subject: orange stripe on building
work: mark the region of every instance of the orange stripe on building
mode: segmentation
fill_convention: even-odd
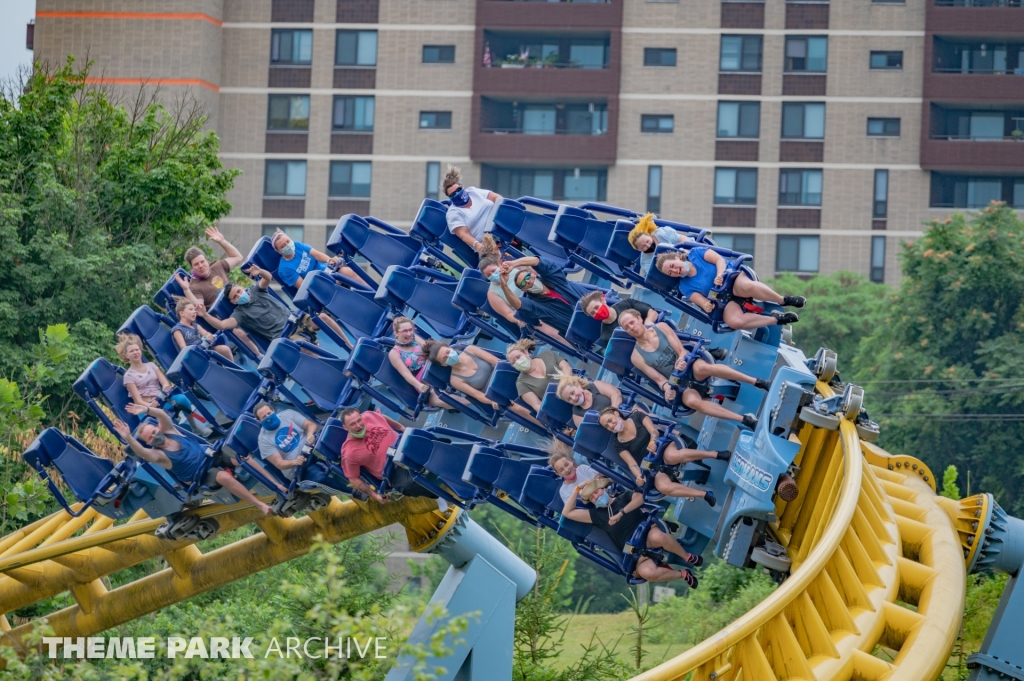
[[[127,12],[99,12],[77,11],[37,11],[35,17],[58,18],[109,19],[132,19],[155,20],[199,20],[206,21],[218,27],[222,26],[222,21],[203,13],[149,13]]]
[[[172,78],[113,78],[104,77],[100,78],[87,78],[86,83],[103,84],[130,85],[145,85],[152,84],[156,85],[195,86],[200,86],[219,93],[219,87],[216,85],[202,79]]]

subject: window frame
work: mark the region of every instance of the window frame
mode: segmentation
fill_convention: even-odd
[[[889,186],[889,171],[886,169],[876,169],[873,176],[872,205],[872,218],[875,220],[883,220],[887,219],[887,213]],[[883,198],[879,198],[880,193],[884,195]],[[880,189],[880,181],[881,183],[881,192]]]
[[[453,111],[448,111],[430,110],[428,111],[420,111],[419,113],[418,130],[452,130],[452,125]],[[447,116],[447,125],[433,125],[423,126],[424,115],[433,115],[436,121],[439,116]]]
[[[828,36],[804,35],[799,35],[795,36],[785,36],[783,58],[784,56],[783,74],[805,74],[816,75],[827,74],[828,66]],[[791,42],[802,41],[806,43],[805,48],[805,56],[801,58],[806,62],[810,60],[810,40],[821,40],[825,41],[825,64],[823,69],[817,70],[812,70],[808,68],[798,69],[791,66],[789,60],[802,57],[789,57],[789,46]]]
[[[867,136],[877,138],[897,138],[901,137],[901,118],[883,117],[867,117]],[[889,121],[896,121],[896,133],[894,134],[884,132],[885,122]],[[873,121],[882,121],[883,133],[871,133],[871,125]]]
[[[440,200],[441,167],[441,163],[437,161],[426,162],[425,185],[425,198],[436,200]]]
[[[376,68],[378,62],[379,34],[378,30],[344,29],[337,29],[335,33],[335,44],[334,67],[351,68]],[[341,37],[346,34],[353,34],[356,36],[355,55],[355,60],[352,62],[342,62],[340,57],[341,47],[340,43]],[[360,43],[364,34],[374,34],[374,57],[372,63],[359,63]]]
[[[267,125],[266,129],[268,132],[309,133],[310,97],[308,94],[269,94],[267,104]],[[296,99],[306,99],[306,112],[305,127],[294,127],[290,125],[283,127],[272,127],[272,112],[274,100],[283,100],[288,100],[288,108],[289,114],[288,123],[291,123],[291,100]]]
[[[270,224],[261,224],[261,232],[262,236],[271,236],[279,230],[285,233],[295,242],[304,243],[304,225]],[[333,225],[328,228],[333,231],[334,227]]]
[[[663,135],[674,134],[674,114],[641,114],[640,130],[641,134]],[[670,121],[671,126],[670,129],[662,129],[660,123],[666,119]],[[645,122],[655,121],[656,125],[654,129],[645,129]]]
[[[270,65],[273,67],[300,67],[311,66],[312,60],[312,49],[313,33],[312,29],[272,29],[271,36]],[[295,48],[295,41],[294,34],[302,33],[309,34],[310,46],[310,57],[308,61],[295,60],[290,58],[287,60],[280,59],[280,48],[281,36],[286,33],[292,34],[293,55]],[[274,58],[275,49],[279,56],[276,61]],[[277,46],[275,48],[275,42],[277,42]]]
[[[674,47],[645,47],[643,55],[643,66],[655,68],[675,68],[678,64],[678,49]],[[654,63],[649,60],[649,56],[656,53],[662,56],[658,63]],[[664,63],[663,54],[672,53],[672,63],[668,64]]]
[[[375,124],[375,97],[372,95],[334,95],[332,99],[331,122],[331,129],[332,133],[337,132],[360,133],[373,133]],[[340,126],[336,125],[336,117],[338,104],[350,100],[353,102],[353,120],[357,117],[358,106],[359,104],[358,100],[368,100],[371,105],[371,121],[369,126],[358,127],[354,124],[349,126],[344,125]],[[365,115],[365,103],[364,105],[364,117]]]
[[[901,50],[873,50],[869,52],[869,70],[874,71],[902,71],[904,62],[903,58],[904,52]],[[893,55],[899,55],[899,66],[894,66],[887,65],[885,66],[874,66],[872,62],[876,55],[885,55],[887,60]]]
[[[763,73],[764,65],[764,44],[763,35],[738,34],[723,34],[721,37],[718,64],[719,73],[732,74],[758,74]],[[739,68],[735,69],[724,69],[722,63],[724,55],[724,48],[727,40],[736,39],[740,40],[739,61]],[[748,41],[754,41],[755,39],[758,43],[757,60],[758,64],[756,70],[752,70],[744,67],[744,59],[747,54],[746,46]]]
[[[786,141],[796,140],[823,141],[825,137],[826,107],[826,102],[783,102],[781,119],[782,127],[780,134],[780,139]],[[812,106],[821,108],[821,137],[816,137],[808,136],[807,132],[808,122],[807,109]],[[792,111],[798,108],[801,110],[801,136],[786,135],[787,110]]]
[[[719,100],[716,113],[716,139],[727,140],[759,140],[760,136],[760,116],[761,102]],[[736,136],[722,135],[722,105],[738,107],[736,116],[737,122],[736,127],[737,132]],[[756,119],[756,134],[752,136],[742,134],[743,120],[743,112],[744,108],[753,108],[757,110]]]
[[[776,256],[775,273],[789,272],[808,275],[820,272],[820,262],[821,258],[820,243],[820,235],[783,235],[781,234],[776,236]],[[804,240],[816,242],[815,257],[816,262],[813,269],[801,269],[801,244]],[[795,260],[796,258],[796,269],[783,268],[780,259],[783,253],[783,243],[795,243],[796,247]]]
[[[265,172],[263,194],[264,197],[271,198],[304,199],[308,190],[308,165],[306,160],[298,159],[267,159],[265,162]],[[273,194],[269,192],[270,169],[277,166],[284,166],[284,192]],[[303,192],[300,194],[292,193],[288,193],[289,177],[293,167],[297,167],[300,163],[303,169]]]
[[[660,213],[661,209],[661,204],[663,180],[663,167],[660,165],[648,165],[646,208],[649,213]]]
[[[451,65],[456,63],[456,45],[452,44],[423,44],[421,52],[421,64],[428,64]],[[437,50],[438,59],[427,61],[427,53],[428,49]],[[447,60],[443,59],[444,51],[450,48],[451,59]]]
[[[372,161],[331,161],[329,165],[328,182],[328,199],[342,199],[369,200],[372,192]],[[354,179],[354,171],[356,165],[361,166],[368,166],[370,174],[370,179],[367,185],[367,194],[362,194],[352,193],[351,189],[355,186]],[[334,193],[334,170],[336,166],[349,165],[349,177],[348,186],[350,191],[348,194],[340,193]]]
[[[779,173],[779,188],[777,205],[781,208],[811,208],[820,209],[822,206],[823,194],[823,170],[815,168],[782,168]],[[791,203],[784,199],[782,186],[784,178],[790,177],[793,173],[800,173],[800,190],[801,202],[795,203]],[[805,176],[810,173],[817,173],[820,179],[820,190],[817,203],[808,203],[804,201],[804,188],[806,184]],[[787,194],[791,195],[793,193],[787,190]]]
[[[873,235],[871,239],[871,245],[869,265],[869,280],[875,283],[884,283],[885,275],[886,237],[881,235]],[[880,258],[881,264],[875,264]]]
[[[744,253],[754,256],[756,247],[756,234],[744,234],[727,232],[721,233],[716,232],[713,236],[716,243],[719,247],[726,248],[737,252]],[[735,248],[735,239],[750,239],[750,247],[748,250]],[[733,240],[733,246],[726,246],[721,242],[723,238],[728,238]],[[745,264],[753,267],[753,261],[747,261]]]
[[[732,167],[715,167],[713,194],[713,206],[732,207],[756,207],[758,198],[758,168]],[[724,195],[718,193],[720,173],[733,173],[732,188],[732,197],[731,201]],[[753,186],[754,192],[752,197],[740,197],[741,176],[753,177]]]

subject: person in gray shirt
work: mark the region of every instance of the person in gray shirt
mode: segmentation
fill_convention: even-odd
[[[230,283],[226,285],[224,294],[236,307],[229,318],[222,320],[210,314],[204,307],[200,306],[198,310],[203,319],[216,329],[225,331],[239,327],[248,334],[257,336],[269,342],[280,335],[288,321],[290,313],[287,307],[277,298],[270,293],[269,286],[273,280],[271,273],[254,265],[245,272],[254,277],[259,277],[259,281],[247,288]],[[250,339],[244,339],[250,349],[258,355],[263,353]]]

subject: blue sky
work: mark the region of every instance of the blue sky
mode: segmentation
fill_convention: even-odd
[[[33,17],[35,10],[35,0],[0,0],[3,7],[3,20],[0,24],[0,79],[5,80],[16,73],[19,65],[24,64],[31,64],[32,53],[25,49],[26,26]]]

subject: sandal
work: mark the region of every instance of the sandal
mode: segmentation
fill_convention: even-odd
[[[692,590],[698,588],[698,579],[694,576],[690,570],[680,570],[683,579]]]

